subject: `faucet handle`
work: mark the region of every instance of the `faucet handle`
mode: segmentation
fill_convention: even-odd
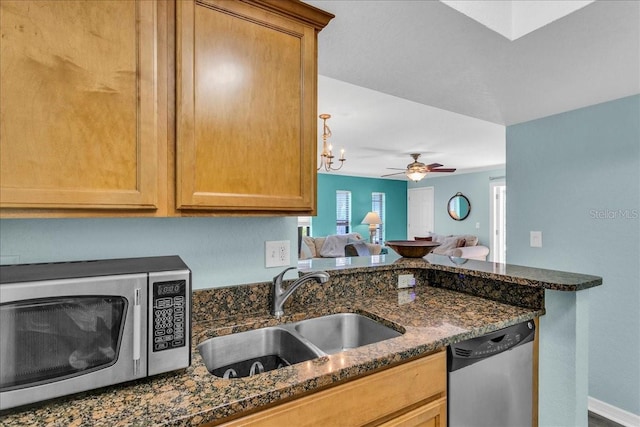
[[[286,273],[290,270],[295,269],[297,269],[297,267],[288,267],[272,279],[274,284],[278,283],[282,283],[283,278]]]

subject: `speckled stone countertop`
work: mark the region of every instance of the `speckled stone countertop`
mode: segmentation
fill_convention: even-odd
[[[301,271],[312,270],[343,271],[352,273],[362,269],[395,269],[399,266],[468,275],[503,282],[517,284],[530,287],[572,292],[582,290],[601,285],[602,277],[575,273],[515,265],[449,257],[441,255],[430,254],[423,258],[403,258],[392,252],[385,255],[366,257],[340,258],[316,258],[308,260],[299,261],[299,267]]]
[[[285,304],[285,316],[279,320],[268,314],[269,283],[194,291],[193,297],[192,366],[184,370],[58,399],[42,404],[0,412],[0,425],[13,426],[55,425],[60,426],[198,425],[244,414],[309,392],[441,349],[447,345],[512,325],[544,314],[544,289],[538,286],[513,284],[522,281],[550,284],[531,272],[515,274],[488,272],[490,263],[479,271],[441,262],[401,259],[388,254],[384,260],[360,257],[351,259],[351,265],[335,267],[336,260],[321,260],[334,266],[307,265],[310,270],[324,269],[332,271],[329,283],[321,285],[314,282],[301,286]],[[196,348],[197,344],[211,337],[310,318],[340,312],[357,312],[382,322],[404,333],[399,337],[290,366],[248,378],[225,380],[209,374]],[[418,286],[409,290],[395,290],[397,274],[415,273]],[[586,285],[578,279],[573,281],[576,289]],[[439,270],[446,274],[433,274]]]

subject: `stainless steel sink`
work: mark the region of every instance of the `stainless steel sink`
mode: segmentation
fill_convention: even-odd
[[[351,313],[339,313],[278,326],[259,329],[212,338],[201,343],[197,347],[209,372],[219,377],[229,379],[250,376],[331,354],[403,335],[393,329],[362,315]]]
[[[278,327],[268,327],[240,333],[217,337],[205,341],[197,346],[208,370],[214,375],[224,378],[233,378],[249,376],[319,357],[324,355],[316,349],[303,342],[286,329]]]
[[[340,313],[301,321],[293,325],[296,331],[327,354],[331,354],[397,337],[403,334],[369,318],[355,313]]]

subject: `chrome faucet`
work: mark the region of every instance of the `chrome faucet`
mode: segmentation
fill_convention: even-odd
[[[286,272],[297,267],[289,267],[273,278],[272,291],[271,314],[278,318],[284,315],[283,307],[284,303],[299,286],[310,280],[314,280],[320,284],[327,282],[329,278],[329,274],[323,271],[313,272],[307,274],[299,278],[295,281],[285,290],[283,287],[283,278]]]

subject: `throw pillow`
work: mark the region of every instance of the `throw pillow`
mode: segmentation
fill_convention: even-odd
[[[314,240],[315,249],[316,255],[317,257],[321,257],[321,251],[323,246],[326,239],[326,237],[316,237]]]
[[[301,251],[299,257],[300,260],[303,260],[313,258],[312,250],[311,249],[304,239],[303,239],[301,243]]]
[[[478,237],[474,235],[465,235],[464,237],[466,241],[465,246],[476,246],[478,243]]]
[[[466,239],[458,239],[457,243],[456,244],[456,248],[464,247],[466,244]]]
[[[306,244],[309,249],[311,254],[310,258],[314,258],[318,256],[317,253],[314,238],[309,236],[303,236],[302,241],[303,239],[303,243],[307,243]]]

